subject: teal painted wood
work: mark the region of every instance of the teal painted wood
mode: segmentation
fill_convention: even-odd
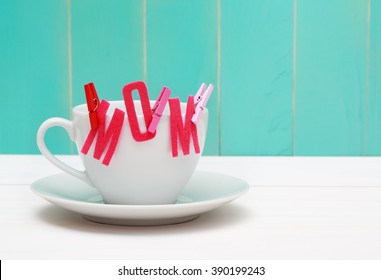
[[[143,1],[139,0],[128,1],[120,0],[106,1],[96,0],[71,1],[71,17],[72,27],[71,31],[72,39],[72,77],[73,85],[72,92],[73,106],[85,103],[85,95],[83,85],[89,82],[94,82],[100,98],[108,100],[122,100],[122,89],[125,84],[138,80],[143,80]]]
[[[221,0],[221,7],[221,139],[222,155],[292,155],[292,61],[293,5],[292,0],[265,1],[253,1],[249,0],[236,2]]]
[[[0,123],[0,153],[39,153],[35,140],[38,127],[45,119],[55,116],[70,118],[71,107],[85,102],[83,84],[94,80],[101,98],[113,100],[122,98],[121,89],[124,84],[136,80],[147,80],[151,99],[156,98],[162,86],[167,85],[185,102],[187,95],[195,93],[201,82],[213,83],[216,87],[208,106],[211,113],[205,155],[381,155],[381,0],[299,1],[295,0],[257,1],[244,0],[240,1],[216,0],[211,1],[140,0],[128,1],[116,0],[107,2],[98,0],[20,1],[0,0],[0,93],[3,103],[3,119]],[[73,145],[64,131],[58,128],[48,132],[47,143],[54,153],[73,153]],[[297,17],[293,18],[294,3],[297,8]],[[293,45],[293,27],[297,43]],[[291,84],[294,77],[294,92]]]
[[[200,0],[188,1],[166,0],[157,1],[147,0],[146,5],[146,40],[147,82],[151,99],[155,99],[158,95],[162,86],[167,86],[172,90],[171,97],[178,97],[185,103],[189,95],[195,94],[202,82],[217,85],[217,1],[208,1]],[[218,115],[218,90],[215,89],[207,105],[209,112],[209,122],[207,138],[203,155],[218,155],[218,132],[219,128]]]
[[[369,28],[369,43],[368,41],[369,49],[369,58],[368,65],[369,69],[368,78],[368,92],[369,96],[368,101],[368,146],[367,155],[381,155],[381,0],[372,0],[371,3],[369,17],[370,17]]]
[[[42,0],[38,1],[2,0],[0,6],[0,93],[2,106],[2,119],[0,123],[0,153],[39,153],[36,143],[36,135],[38,127],[45,119],[55,116],[69,117],[68,86],[68,37],[67,20],[68,14],[67,1],[56,1]],[[53,129],[46,134],[46,140],[53,153],[66,153],[70,151],[70,141],[63,129]]]
[[[366,147],[365,135],[366,129],[366,75],[367,35],[367,0],[344,0],[332,1],[326,0],[324,1],[297,1],[296,66],[295,119],[295,155],[363,155]]]

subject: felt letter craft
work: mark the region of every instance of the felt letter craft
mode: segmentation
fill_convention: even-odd
[[[189,95],[186,109],[185,124],[183,122],[181,111],[180,102],[179,98],[174,98],[169,100],[170,110],[170,122],[172,154],[173,158],[178,156],[178,138],[182,148],[184,155],[188,155],[190,151],[190,136],[192,136],[193,143],[194,145],[195,153],[200,153],[200,149],[198,140],[197,127],[191,120],[195,112],[194,97]]]
[[[119,139],[123,124],[124,120],[125,113],[121,110],[116,108],[112,117],[111,121],[109,125],[106,130],[106,114],[110,104],[106,101],[102,99],[98,112],[99,127],[95,128],[91,128],[87,138],[81,150],[82,154],[87,154],[91,146],[94,141],[96,134],[97,136],[94,153],[94,158],[99,160],[105,150],[108,143],[110,143],[107,151],[102,162],[106,167],[110,162],[114,153]]]
[[[170,113],[170,128],[172,157],[178,157],[178,144],[180,143],[184,155],[190,155],[190,143],[192,138],[195,153],[200,153],[197,129],[196,125],[205,107],[213,88],[211,84],[208,87],[203,83],[195,96],[189,96],[188,98],[184,122],[183,120],[179,98],[170,98],[171,91],[168,87],[163,87],[161,92],[153,107],[150,106],[150,101],[147,88],[145,83],[141,81],[137,81],[124,86],[122,92],[128,119],[131,134],[134,140],[138,142],[148,141],[152,139],[156,136],[156,130],[165,107],[168,102]],[[105,99],[100,102],[93,83],[85,84],[85,90],[91,128],[86,140],[80,152],[86,155],[95,141],[94,153],[93,157],[98,160],[105,154],[101,164],[109,165],[117,146],[124,122],[125,112],[117,108],[115,109],[110,122],[106,129],[106,117],[108,109],[110,105]],[[140,131],[132,93],[136,89],[139,96],[145,123],[147,129],[144,133]]]
[[[150,124],[152,120],[152,112],[149,99],[148,92],[147,88],[144,82],[138,81],[125,85],[123,88],[123,95],[126,109],[130,126],[131,133],[135,141],[140,142],[149,140],[155,137],[156,132],[152,133],[148,131],[144,133],[141,132],[139,126],[135,108],[133,98],[133,91],[137,90],[139,95],[143,112],[145,123],[147,129]]]

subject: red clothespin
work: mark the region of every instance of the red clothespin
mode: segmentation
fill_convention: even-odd
[[[97,129],[99,125],[99,121],[98,118],[97,113],[100,103],[94,84],[92,82],[85,85],[84,88],[86,96],[86,100],[88,108],[91,127],[93,129]]]
[[[153,117],[148,129],[149,132],[154,133],[156,129],[161,117],[166,104],[169,98],[171,91],[169,88],[165,87],[164,86],[161,92],[152,109],[153,115]]]

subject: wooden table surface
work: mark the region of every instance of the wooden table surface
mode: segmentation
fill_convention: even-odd
[[[0,259],[196,259],[381,259],[381,158],[377,157],[202,157],[198,169],[233,175],[246,180],[251,186],[248,192],[233,202],[205,214],[190,222],[174,225],[147,227],[115,226],[95,223],[85,220],[77,214],[53,205],[32,193],[30,184],[40,178],[61,172],[40,155],[0,155]],[[82,166],[76,156],[61,156],[62,159],[77,167]]]

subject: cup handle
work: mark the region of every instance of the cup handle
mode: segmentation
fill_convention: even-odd
[[[43,156],[44,156],[53,164],[64,171],[71,175],[80,179],[91,186],[92,186],[91,181],[87,175],[86,171],[81,171],[71,167],[53,155],[47,147],[45,141],[45,134],[48,129],[55,126],[63,127],[69,135],[71,140],[75,143],[75,133],[74,129],[73,122],[62,118],[50,118],[43,122],[39,128],[37,134],[37,144],[39,149]]]

